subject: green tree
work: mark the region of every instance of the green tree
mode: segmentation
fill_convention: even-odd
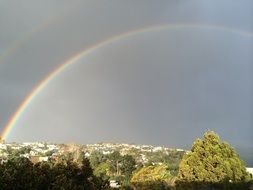
[[[98,151],[94,151],[90,154],[89,158],[91,167],[94,169],[98,167],[98,165],[105,161],[105,158],[102,152]]]
[[[129,180],[132,174],[132,173],[136,168],[136,163],[134,159],[131,155],[124,155],[121,160],[121,163],[120,168],[121,172],[127,179],[128,180]]]
[[[99,177],[94,176],[92,168],[90,166],[89,160],[84,158],[81,165],[71,159],[63,162],[41,162],[34,164],[27,158],[19,157],[14,157],[5,162],[0,165],[0,189],[9,190],[35,190],[33,189],[42,190],[46,189],[49,190],[67,189],[76,190],[82,190],[86,189],[93,190],[100,190],[107,189],[109,184],[108,180],[105,180]]]
[[[29,154],[31,150],[32,150],[30,146],[27,146],[20,148],[18,152],[20,154]]]
[[[94,175],[97,176],[103,176],[107,175],[109,170],[109,166],[107,162],[102,162],[104,163],[100,163],[94,170]]]
[[[143,189],[148,190],[161,190],[168,189],[168,184],[172,178],[172,177],[167,167],[167,165],[163,164],[161,165],[157,165],[144,167],[142,168],[138,171],[134,173],[132,178],[131,181],[131,182],[136,189],[141,190]]]
[[[179,170],[177,184],[188,183],[218,183],[222,184],[237,183],[246,182],[249,180],[249,176],[246,170],[245,166],[243,162],[239,157],[235,150],[227,143],[221,141],[219,137],[216,133],[212,131],[207,131],[204,135],[203,139],[198,139],[193,143],[191,151],[187,154],[184,155],[182,160],[179,166]]]
[[[0,189],[4,189],[8,190],[17,189],[24,190],[31,189],[35,189],[35,178],[34,174],[33,165],[31,161],[29,159],[21,157],[14,157],[2,164],[1,163],[0,185]]]
[[[37,183],[36,189],[39,190],[51,189],[52,181],[52,174],[53,176],[52,169],[52,165],[50,163],[46,162],[39,162],[34,165],[34,176],[36,176],[36,185]]]
[[[120,175],[120,163],[122,159],[122,156],[120,155],[119,151],[114,151],[114,152],[108,155],[108,157],[109,169],[112,174],[118,176]]]

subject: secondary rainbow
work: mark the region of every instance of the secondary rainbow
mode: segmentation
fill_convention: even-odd
[[[100,48],[116,41],[130,37],[139,34],[147,32],[152,32],[161,30],[166,29],[189,28],[200,28],[213,29],[220,30],[241,35],[247,37],[252,37],[253,35],[252,33],[246,31],[238,30],[227,27],[216,25],[191,24],[163,24],[161,25],[156,25],[148,27],[122,33],[112,37],[88,47],[71,57],[50,73],[37,85],[23,101],[17,109],[15,113],[11,116],[8,122],[4,128],[1,134],[2,139],[6,139],[11,130],[15,125],[22,114],[32,102],[36,97],[51,81],[63,71],[79,60],[84,56]]]
[[[69,5],[68,7],[67,7],[56,14],[53,15],[47,18],[40,23],[34,27],[21,38],[13,42],[11,45],[1,52],[0,53],[0,63],[4,62],[3,61],[14,53],[24,45],[36,34],[44,30],[55,23],[59,22],[61,20],[66,16],[68,12],[72,11],[73,8],[76,8],[76,6],[75,6],[70,9]]]

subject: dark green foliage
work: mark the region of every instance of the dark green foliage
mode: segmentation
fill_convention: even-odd
[[[93,151],[90,156],[89,158],[91,167],[94,169],[98,167],[99,165],[100,164],[106,160],[105,157],[102,152],[97,151]]]
[[[32,189],[35,185],[35,181],[36,179],[34,175],[33,164],[26,158],[12,158],[5,163],[1,165],[0,166],[0,189],[7,189],[5,190],[17,189],[21,190]]]
[[[117,150],[112,153],[107,155],[103,155],[102,152],[96,151],[92,152],[89,158],[91,163],[91,165],[94,170],[94,175],[99,177],[103,179],[107,179],[116,180],[121,186],[121,188],[131,188],[131,179],[134,172],[139,170],[145,166],[150,166],[163,164],[161,165],[166,166],[166,171],[170,172],[170,178],[177,175],[178,171],[178,167],[179,163],[183,156],[184,151],[171,150],[167,151],[159,151],[151,152],[147,151],[145,152],[141,152],[138,150],[133,148],[130,152],[132,154],[127,154],[123,156]],[[150,161],[144,165],[140,162],[140,154],[144,155]],[[155,183],[156,186],[160,186],[165,184],[172,183],[170,182]]]
[[[168,190],[170,189],[164,181],[149,181],[145,182],[137,182],[133,183],[134,188],[137,190]]]
[[[108,155],[109,169],[112,174],[117,176],[120,175],[120,170],[119,165],[121,161],[121,156],[119,152],[120,151],[114,151],[114,152]]]
[[[194,184],[194,186],[210,186],[210,184],[224,188],[239,186],[247,183],[249,179],[249,176],[246,170],[245,166],[243,162],[235,151],[228,143],[222,142],[217,134],[211,131],[209,131],[204,134],[204,140],[198,139],[194,142],[190,153],[186,154],[183,158],[179,166],[179,170],[177,184],[181,185],[184,184],[188,187]]]
[[[94,175],[106,180],[110,178],[111,179],[115,180],[121,184],[121,185],[126,187],[130,184],[130,180],[133,172],[136,168],[136,162],[132,155],[126,155],[122,156],[119,151],[115,151],[110,154],[104,156],[101,152],[97,151],[93,151],[95,152],[92,152],[89,158],[91,165],[94,170]]]
[[[135,168],[136,163],[133,157],[129,155],[124,155],[121,160],[120,168],[122,173],[126,178],[130,180],[130,178],[133,172],[136,168],[136,166]]]
[[[102,179],[93,175],[93,171],[91,167],[88,159],[83,159],[81,166],[75,162],[70,161],[64,162],[55,163],[45,162],[41,162],[34,164],[27,158],[13,158],[0,165],[0,189],[13,190],[52,190],[66,189],[77,190],[100,190],[107,189],[109,182]]]
[[[34,176],[38,177],[36,178],[37,188],[38,190],[49,189],[51,188],[51,184],[53,176],[52,169],[49,163],[43,162],[39,162],[34,165]]]

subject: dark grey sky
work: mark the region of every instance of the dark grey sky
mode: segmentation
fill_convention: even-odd
[[[49,83],[33,101],[23,114],[8,137],[8,141],[41,141],[91,143],[105,141],[153,144],[189,148],[194,139],[201,136],[208,129],[217,131],[223,139],[227,140],[240,151],[249,164],[253,164],[252,152],[253,132],[252,126],[253,104],[253,67],[253,37],[249,35],[242,35],[241,31],[252,33],[253,1],[187,1],[89,1],[35,1],[31,0],[21,1],[0,1],[0,103],[0,126],[4,127],[22,101],[40,81],[49,73],[79,51],[113,36],[129,31],[161,24],[198,24],[198,27],[167,28],[140,33],[114,42],[104,46],[84,57]],[[214,25],[222,27],[211,28],[205,25]]]

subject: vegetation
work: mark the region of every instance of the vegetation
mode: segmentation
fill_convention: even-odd
[[[137,149],[130,150],[129,154],[122,154],[117,150],[108,154],[104,154],[99,151],[94,151],[89,155],[89,159],[85,158],[85,153],[81,147],[72,145],[64,154],[61,154],[56,157],[52,157],[53,151],[45,151],[40,155],[49,157],[48,162],[40,162],[23,157],[31,152],[31,147],[22,147],[19,149],[12,148],[8,145],[5,151],[9,154],[8,159],[0,160],[0,189],[8,190],[21,189],[56,190],[60,189],[87,190],[107,190],[111,189],[109,184],[110,180],[117,181],[120,185],[120,190],[159,190],[178,189],[176,190],[219,189],[227,190],[234,189],[249,189],[250,183],[250,176],[246,171],[245,165],[236,152],[228,143],[222,142],[217,134],[211,131],[207,131],[204,135],[203,139],[196,139],[190,152],[178,151],[163,152],[159,150],[153,151],[145,151],[141,152]]]
[[[0,165],[0,189],[9,190],[46,190],[56,190],[63,189],[82,190],[86,189],[93,190],[102,190],[108,188],[109,182],[102,179],[93,175],[93,172],[90,166],[88,159],[83,159],[80,167],[76,162],[69,161],[65,164],[66,163],[48,162],[40,162],[33,164],[29,159],[22,157],[15,157],[17,158],[12,158],[5,162]]]
[[[185,154],[179,166],[179,170],[177,182],[178,186],[185,187],[193,186],[194,190],[198,186],[205,186],[203,187],[213,186],[227,189],[234,188],[238,189],[240,187],[247,188],[247,185],[250,178],[247,172],[244,164],[242,160],[240,160],[239,156],[233,148],[226,142],[222,142],[217,134],[212,131],[207,131],[204,135],[203,139],[198,139],[194,142],[190,153],[189,154]]]
[[[164,164],[161,165],[149,166],[141,168],[139,171],[135,172],[131,180],[132,185],[137,189],[156,189],[158,190],[167,189],[168,184],[172,178],[172,176],[169,170],[168,171],[168,166]]]
[[[136,162],[132,155],[126,155],[122,156],[119,152],[120,151],[115,151],[112,153],[107,155],[103,155],[103,154],[97,151],[96,151],[91,154],[89,158],[91,163],[91,165],[94,170],[94,175],[95,175],[104,179],[111,179],[116,180],[122,185],[129,185],[131,177],[133,172],[136,168]]]

